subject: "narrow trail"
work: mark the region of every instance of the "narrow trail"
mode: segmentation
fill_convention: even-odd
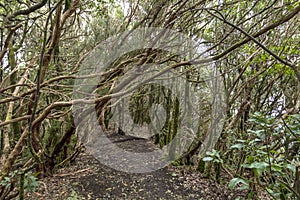
[[[156,199],[229,199],[235,199],[239,197],[245,197],[245,194],[238,191],[230,191],[226,186],[218,184],[212,180],[206,179],[194,170],[187,167],[178,167],[170,166],[148,173],[136,174],[121,172],[108,167],[102,164],[92,156],[85,152],[82,152],[75,162],[57,171],[53,176],[42,179],[39,183],[39,188],[36,192],[27,193],[27,199],[53,199],[53,200],[78,199],[147,199],[151,200]],[[147,140],[138,140],[125,136],[117,136],[119,137],[111,140],[123,148],[131,149],[136,152],[144,150],[150,151],[151,145],[147,144]]]

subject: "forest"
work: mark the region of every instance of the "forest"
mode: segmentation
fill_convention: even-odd
[[[86,173],[78,181],[88,180],[83,177],[93,174],[100,180],[107,174],[115,174],[115,184],[106,182],[94,189],[98,196],[90,196],[73,188],[52,199],[152,199],[220,199],[203,195],[201,183],[208,185],[208,190],[213,191],[219,188],[238,196],[232,197],[228,195],[222,199],[300,199],[300,15],[300,2],[295,0],[87,0],[0,0],[0,199],[38,199],[34,195],[40,195],[40,199],[46,199],[39,188],[58,190],[45,180],[56,177],[58,182],[67,177]],[[179,184],[183,179],[191,188],[198,187],[193,195],[186,189],[168,188],[160,194],[155,186],[139,184],[134,192],[129,182],[122,182],[123,186],[119,185],[120,195],[112,193],[105,196],[101,192],[112,192],[122,178],[128,181],[140,176],[154,183],[161,177]],[[98,169],[92,167],[98,161]],[[111,171],[101,165],[117,171]]]

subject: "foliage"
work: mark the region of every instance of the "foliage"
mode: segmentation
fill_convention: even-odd
[[[299,123],[299,114],[289,116],[288,119],[277,119],[276,117],[265,115],[261,113],[256,113],[248,120],[253,123],[253,128],[247,131],[249,140],[239,140],[231,146],[231,149],[235,151],[240,151],[244,157],[241,171],[240,176],[245,176],[242,172],[249,170],[253,172],[253,176],[241,179],[242,178],[236,178],[232,179],[229,185],[230,188],[235,188],[240,182],[243,186],[239,189],[249,189],[250,182],[254,184],[258,184],[262,187],[275,198],[285,199],[289,198],[293,195],[295,195],[295,190],[293,186],[297,180],[295,179],[296,173],[297,161],[298,163],[300,158],[299,149],[299,137],[300,139],[299,130],[300,130]],[[254,190],[256,188],[250,188],[250,190]],[[295,148],[299,150],[294,151]]]
[[[19,182],[19,184],[25,184],[22,186],[24,189],[25,190],[31,192],[36,190],[38,187],[39,186],[37,176],[31,173],[32,172],[27,173],[21,172],[16,170],[11,172],[10,172],[8,176],[4,177],[4,179],[0,182],[0,186],[4,186],[5,191],[6,190],[10,189],[10,188],[14,183],[17,179],[19,177],[23,174],[25,175],[24,178],[24,183]]]
[[[275,198],[285,199],[299,197],[300,193],[299,171],[300,127],[300,99],[299,42],[300,38],[299,19],[300,6],[299,1],[284,0],[224,1],[190,1],[177,0],[167,1],[147,0],[143,1],[133,0],[124,1],[104,0],[72,0],[6,1],[0,0],[0,167],[0,199],[4,199],[17,190],[22,191],[22,187],[17,188],[19,172],[25,169],[28,163],[33,163],[34,168],[31,173],[24,174],[24,188],[28,190],[37,188],[36,172],[40,177],[51,175],[57,168],[74,159],[80,152],[81,142],[77,136],[72,114],[74,80],[83,61],[98,44],[124,31],[139,28],[155,27],[176,30],[196,40],[191,49],[184,58],[158,49],[144,49],[130,52],[114,61],[100,80],[96,90],[98,100],[95,106],[102,129],[108,130],[115,128],[112,122],[112,106],[109,98],[102,98],[114,93],[116,81],[131,69],[137,68],[144,64],[159,64],[164,63],[173,67],[177,75],[185,78],[190,82],[199,102],[187,102],[191,108],[197,103],[201,104],[198,130],[193,130],[198,136],[182,157],[186,162],[177,161],[181,164],[190,164],[198,162],[202,173],[204,164],[207,172],[214,167],[217,181],[220,182],[222,169],[233,177],[229,184],[229,188],[238,188],[249,192],[249,198],[254,198],[262,188]],[[154,103],[162,103],[167,113],[163,130],[154,139],[162,148],[173,139],[179,129],[182,108],[176,100],[160,91],[153,91],[144,95],[138,94],[150,92],[142,88],[131,97],[130,111],[136,123],[152,122],[147,114]],[[225,88],[226,116],[221,137],[214,149],[207,153],[204,158],[197,156],[203,140],[207,135],[213,117],[211,104],[207,96],[210,92],[203,86],[206,78],[196,64],[207,65],[213,62],[215,68],[219,71]],[[191,60],[195,52],[206,46],[201,56]],[[157,74],[162,73],[161,68],[157,66]],[[158,99],[147,98],[152,95]],[[77,198],[75,194],[69,198]]]

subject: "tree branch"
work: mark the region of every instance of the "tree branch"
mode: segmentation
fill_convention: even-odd
[[[47,2],[47,0],[42,0],[42,1],[36,4],[29,8],[24,10],[20,10],[15,12],[12,14],[7,16],[7,18],[10,22],[11,21],[16,17],[20,15],[27,15],[39,9],[44,6]]]
[[[225,19],[219,11],[215,10],[221,17],[218,16],[212,13],[208,10],[206,11],[209,13],[220,20],[238,30],[248,37],[248,38],[245,39],[235,44],[222,53],[216,56],[216,59],[220,58],[224,56],[233,50],[248,42],[252,40],[254,42],[258,45],[277,60],[286,65],[290,67],[295,73],[299,83],[300,83],[300,73],[296,66],[295,66],[291,63],[281,58],[261,43],[256,39],[255,38],[272,29],[280,25],[281,24],[286,22],[295,16],[300,12],[300,4],[299,6],[295,8],[292,12],[282,18],[273,24],[270,25],[264,28],[257,33],[252,36],[253,35],[251,35],[241,28],[233,24]]]
[[[9,44],[15,31],[21,27],[23,25],[19,24],[11,28],[9,33],[5,41],[3,49],[0,53],[0,61],[2,60],[4,56],[8,49]]]

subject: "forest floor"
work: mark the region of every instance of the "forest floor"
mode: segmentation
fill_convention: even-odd
[[[118,171],[106,166],[102,164],[92,156],[86,152],[82,152],[74,162],[56,171],[52,177],[47,177],[39,180],[39,188],[35,191],[26,194],[26,199],[38,200],[39,199],[64,200],[89,199],[93,200],[100,199],[174,199],[223,199],[244,199],[246,194],[240,191],[229,190],[226,185],[219,184],[212,180],[205,178],[199,173],[189,167],[168,166],[159,170],[147,173],[135,174]],[[117,137],[125,142],[120,142],[121,148],[135,148],[135,150],[141,150],[147,148],[146,140],[136,140],[132,139],[126,140],[126,136]],[[224,180],[228,181],[225,176]]]

